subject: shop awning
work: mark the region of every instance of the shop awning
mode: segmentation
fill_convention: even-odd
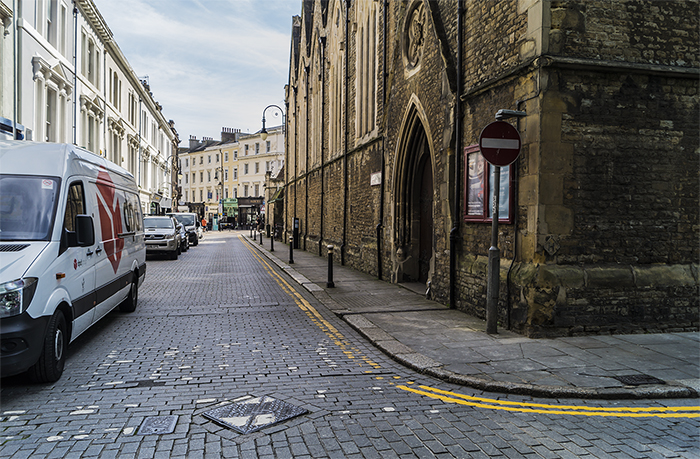
[[[273,203],[279,201],[283,201],[284,197],[284,187],[281,187],[275,192],[269,201],[269,203]]]

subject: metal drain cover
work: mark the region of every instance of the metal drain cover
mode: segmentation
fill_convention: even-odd
[[[243,434],[247,434],[309,412],[305,409],[267,396],[262,396],[241,401],[205,412],[203,416],[217,423]]]
[[[167,416],[160,416],[146,417],[138,432],[141,435],[150,435],[155,434],[160,435],[173,433],[174,432],[178,417],[177,415],[171,415]]]
[[[665,381],[649,375],[641,374],[636,375],[616,376],[612,377],[617,380],[626,385],[632,386],[647,385],[653,385],[666,384]]]

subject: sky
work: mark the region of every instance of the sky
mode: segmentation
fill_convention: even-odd
[[[181,141],[180,146],[187,146],[190,136],[209,137],[219,140],[222,127],[239,129],[243,132],[256,132],[261,128],[262,112],[269,104],[284,107],[284,87],[287,83],[291,41],[292,16],[300,14],[302,0],[93,0],[113,34],[115,41],[137,75],[148,78],[154,99],[162,105],[166,120],[173,120]],[[273,107],[265,111],[266,127],[282,125],[281,112]]]

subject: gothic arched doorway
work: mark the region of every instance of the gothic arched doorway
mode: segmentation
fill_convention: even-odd
[[[398,157],[397,170],[395,220],[395,243],[397,250],[395,282],[427,282],[431,277],[435,243],[434,238],[434,187],[433,168],[429,144],[425,129],[415,108],[406,121]]]

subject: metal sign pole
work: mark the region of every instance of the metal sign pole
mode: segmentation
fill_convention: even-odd
[[[521,144],[520,135],[516,128],[501,120],[509,118],[526,116],[526,112],[510,110],[499,110],[495,116],[498,121],[490,123],[482,131],[479,137],[479,145],[481,153],[494,169],[492,220],[492,230],[491,245],[489,252],[487,283],[487,304],[486,308],[487,326],[487,334],[497,334],[498,304],[500,285],[500,251],[498,247],[498,228],[501,167],[507,166],[513,163],[520,154]]]
[[[498,304],[500,281],[499,277],[500,269],[500,251],[498,247],[498,230],[499,208],[500,180],[501,170],[501,166],[494,166],[493,206],[492,207],[492,226],[491,245],[489,249],[488,268],[487,295],[487,309],[486,313],[487,319],[487,325],[486,332],[489,334],[497,334],[498,309]]]

